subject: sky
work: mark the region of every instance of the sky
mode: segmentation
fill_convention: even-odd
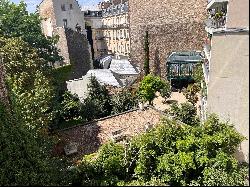
[[[29,12],[34,12],[36,10],[36,6],[43,0],[25,0],[23,1],[27,4],[27,8]],[[78,0],[79,5],[82,6],[87,6],[85,7],[96,5],[102,0]],[[15,3],[18,3],[22,0],[9,0]]]

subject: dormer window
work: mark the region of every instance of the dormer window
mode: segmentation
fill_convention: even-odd
[[[66,10],[65,4],[62,4],[61,6],[61,10],[63,11],[67,11]]]

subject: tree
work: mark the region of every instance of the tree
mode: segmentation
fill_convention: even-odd
[[[100,85],[96,78],[93,75],[90,80],[90,84],[88,86],[89,91],[88,96],[84,101],[84,103],[81,110],[82,118],[85,119],[90,119],[90,120],[98,118],[105,117],[111,114],[112,109],[111,98],[108,91],[105,86]],[[92,114],[88,111],[94,111]]]
[[[176,103],[175,103],[171,105],[169,110],[166,112],[174,118],[172,119],[179,120],[184,123],[191,125],[195,125],[199,123],[199,120],[197,116],[197,112],[196,107],[191,104],[187,102],[186,103],[182,103],[179,105]]]
[[[132,109],[137,106],[138,102],[137,98],[130,93],[129,90],[126,89],[112,96],[112,104],[113,108],[112,109],[112,113],[115,114],[127,111]]]
[[[197,93],[199,92],[201,88],[200,87],[200,83],[196,83],[192,84],[188,85],[189,86],[185,89],[184,89],[183,93],[187,100],[194,105],[196,105],[197,101],[198,101],[198,97]]]
[[[20,115],[12,111],[6,111],[6,107],[0,102],[0,160],[1,164],[0,171],[0,186],[20,186],[37,185],[41,186],[46,185],[68,185],[71,179],[71,174],[66,169],[68,164],[65,160],[61,160],[56,158],[52,158],[50,154],[50,150],[53,142],[55,142],[50,139],[46,139],[42,135],[38,134],[33,130],[28,128],[21,118],[17,117]]]
[[[202,63],[198,63],[194,68],[193,73],[193,75],[192,75],[195,82],[196,83],[198,83],[196,84],[202,83],[200,82],[204,80],[204,76],[202,67]]]
[[[0,38],[0,53],[4,53],[3,59],[6,70],[6,79],[9,90],[12,106],[15,106],[14,109],[19,111],[20,114],[25,123],[31,128],[41,129],[46,131],[52,119],[51,103],[53,96],[53,89],[47,76],[46,75],[46,68],[45,66],[46,62],[37,55],[37,50],[19,38],[12,38],[8,39]]]
[[[149,66],[149,38],[148,31],[146,31],[144,49],[145,53],[144,68],[144,72],[146,76],[150,73]]]
[[[26,4],[22,1],[18,4],[11,3],[7,0],[0,0],[0,35],[7,38],[16,37],[21,37],[23,41],[27,42],[28,44],[34,48],[36,48],[39,56],[47,61],[46,65],[48,65],[48,62],[55,63],[53,62],[62,60],[58,53],[58,50],[55,45],[58,40],[57,36],[52,38],[50,37],[46,37],[42,32],[41,26],[41,21],[37,13],[31,13],[30,15],[26,9]]]
[[[80,116],[80,112],[81,104],[79,98],[78,99],[77,95],[73,95],[69,92],[68,91],[64,93],[63,97],[63,101],[61,102],[60,113],[60,117],[67,121],[68,120],[78,119]]]
[[[160,77],[158,77],[154,76],[150,74],[146,76],[145,76],[141,83],[140,83],[138,91],[138,97],[143,101],[149,101],[149,104],[153,105],[152,104],[153,99],[156,97],[156,92],[159,91],[164,98],[165,96],[165,99],[170,97],[171,93],[170,84],[166,81],[161,80]]]
[[[79,168],[75,180],[84,185],[141,185],[156,184],[175,186],[188,186],[192,185],[199,186],[223,186],[244,185],[246,179],[248,167],[238,162],[233,155],[238,146],[244,139],[232,126],[224,122],[220,122],[217,116],[211,115],[202,127],[198,122],[196,125],[182,124],[175,121],[164,118],[156,128],[148,132],[132,138],[126,145],[122,146],[118,144],[110,143],[103,145],[97,154],[90,156],[85,156]]]

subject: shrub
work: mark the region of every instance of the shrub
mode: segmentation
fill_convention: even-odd
[[[119,93],[112,96],[112,104],[113,110],[112,108],[112,113],[115,114],[127,111],[132,109],[138,105],[138,101],[136,97],[137,96],[133,96],[132,93],[129,92],[129,90],[124,90],[120,92]]]
[[[188,85],[189,86],[185,89],[184,89],[183,93],[187,100],[194,105],[196,105],[197,101],[198,101],[198,97],[197,93],[199,92],[201,88],[200,87],[200,83],[196,83],[192,84]]]
[[[155,94],[158,90],[162,95],[166,100],[166,98],[170,97],[171,93],[170,84],[167,82],[160,79],[160,77],[158,77],[154,76],[150,74],[146,76],[145,76],[141,83],[140,83],[138,91],[138,97],[143,101],[149,101],[149,104],[153,105],[152,104],[153,99],[157,96]]]
[[[240,185],[244,184],[247,174],[247,167],[239,163],[233,156],[237,146],[245,139],[233,127],[226,123],[220,122],[216,116],[213,115],[209,117],[204,126],[196,125],[179,124],[178,122],[167,119],[162,119],[161,123],[154,129],[148,132],[135,137],[125,146],[117,145],[110,143],[103,146],[95,157],[95,158],[88,161],[85,159],[79,169],[80,172],[84,170],[84,174],[78,175],[78,181],[82,181],[85,185],[93,184],[100,185],[155,185],[159,184],[163,185],[180,186],[194,186]]]
[[[199,123],[199,120],[197,116],[197,112],[196,107],[191,104],[187,102],[186,103],[182,103],[179,105],[176,103],[172,103],[174,104],[170,105],[170,109],[166,111],[169,114],[176,120],[180,120],[180,121],[189,125],[195,125]]]

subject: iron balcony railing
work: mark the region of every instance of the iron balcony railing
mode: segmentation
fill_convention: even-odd
[[[226,17],[222,17],[217,19],[211,18],[207,19],[205,22],[206,26],[209,28],[219,29],[220,28],[224,28],[226,24]]]
[[[129,28],[129,24],[128,23],[124,23],[122,24],[118,24],[106,25],[102,25],[101,28],[109,29],[116,28]]]

